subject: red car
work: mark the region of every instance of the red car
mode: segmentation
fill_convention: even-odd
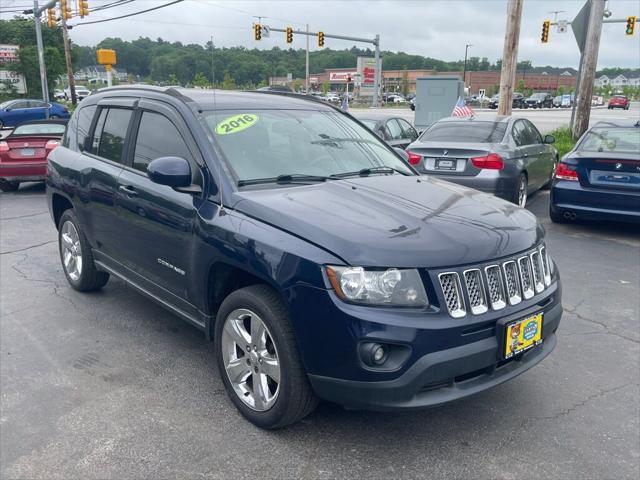
[[[619,108],[626,110],[628,110],[630,105],[629,99],[623,95],[615,95],[609,99],[608,105],[608,109]]]
[[[67,120],[37,120],[23,123],[15,128],[7,137],[0,141],[0,191],[15,191],[19,188],[20,182],[29,181],[45,181],[47,166],[47,156],[59,143],[65,132]]]

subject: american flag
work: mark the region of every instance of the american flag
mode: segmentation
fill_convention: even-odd
[[[457,102],[452,112],[452,116],[457,117],[465,117],[474,116],[475,114],[473,110],[465,104],[464,98],[459,97]]]

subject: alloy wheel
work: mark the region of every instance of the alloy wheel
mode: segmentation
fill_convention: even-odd
[[[526,206],[527,198],[527,181],[525,175],[521,176],[521,177],[518,189],[518,205],[523,208]]]
[[[61,248],[63,265],[66,272],[75,283],[79,280],[82,273],[82,252],[79,235],[74,224],[70,221],[65,221],[62,227],[61,234]]]
[[[238,397],[250,408],[257,411],[265,411],[272,407],[278,397],[281,371],[277,350],[273,338],[264,322],[257,314],[247,309],[236,309],[229,314],[225,320],[221,341],[221,351],[226,373],[233,389]]]

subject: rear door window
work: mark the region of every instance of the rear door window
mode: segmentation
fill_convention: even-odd
[[[398,140],[403,138],[403,133],[402,129],[398,123],[395,119],[388,120],[386,125],[390,133],[390,136],[391,140]]]
[[[132,115],[132,110],[120,108],[109,108],[101,110],[100,116],[94,133],[94,137],[92,147],[92,153],[109,160],[119,163],[123,163],[123,154],[126,134]]]

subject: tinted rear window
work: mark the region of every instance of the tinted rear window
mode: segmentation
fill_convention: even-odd
[[[61,136],[64,134],[66,126],[63,124],[46,124],[32,124],[19,126],[12,132],[12,136],[21,135],[57,135]]]
[[[636,153],[640,152],[640,128],[636,127],[628,128],[613,128],[609,129],[601,128],[594,128],[586,134],[584,140],[578,145],[577,151],[608,152],[631,152]]]
[[[424,133],[420,138],[421,141],[434,141],[449,142],[472,143],[494,143],[501,142],[505,135],[507,124],[504,122],[444,122],[435,124]]]

